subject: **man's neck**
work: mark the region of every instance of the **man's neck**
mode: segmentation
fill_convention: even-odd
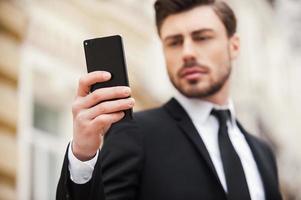
[[[213,108],[218,109],[229,109],[231,113],[231,117],[233,122],[235,121],[235,112],[233,102],[231,98],[227,99],[226,104],[220,105],[222,104],[216,104],[210,101],[204,100],[206,99],[189,98],[186,96],[177,91],[174,96],[175,98],[181,105],[192,119],[199,119],[203,121],[208,117],[210,113]]]
[[[219,91],[212,95],[207,97],[200,98],[201,100],[208,101],[214,104],[221,106],[227,105],[229,102],[230,95],[229,92],[229,81],[227,81]]]

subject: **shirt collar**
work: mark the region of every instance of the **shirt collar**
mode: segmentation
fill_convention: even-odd
[[[194,122],[202,123],[202,124],[206,122],[208,119],[213,108],[218,109],[216,110],[223,109],[229,109],[231,114],[230,121],[233,126],[235,123],[235,113],[233,101],[229,99],[227,104],[222,106],[212,103],[211,102],[193,98],[189,98],[177,91],[175,95],[175,99],[180,103]]]

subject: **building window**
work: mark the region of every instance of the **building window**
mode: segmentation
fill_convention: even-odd
[[[52,108],[36,101],[34,102],[33,111],[33,126],[38,129],[47,133],[58,135],[59,126],[59,122],[60,114],[58,110],[52,109]]]

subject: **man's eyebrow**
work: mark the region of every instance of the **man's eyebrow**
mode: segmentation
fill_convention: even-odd
[[[171,39],[181,39],[183,36],[180,34],[173,34],[175,35],[170,35],[164,38],[164,40],[165,42]]]
[[[195,30],[191,32],[191,35],[196,35],[208,32],[213,33],[214,31],[213,29],[209,28],[202,28],[204,29]],[[171,39],[181,39],[183,37],[182,34],[172,34],[174,35],[169,35],[167,36],[163,39],[165,42]]]
[[[191,35],[195,35],[204,33],[208,32],[213,33],[214,31],[215,30],[208,28],[204,28],[206,29],[201,29],[193,31],[191,34]]]

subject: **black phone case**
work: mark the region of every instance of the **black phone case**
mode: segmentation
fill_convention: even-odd
[[[122,40],[121,36],[117,35],[113,35],[113,36],[91,39],[86,40],[83,42],[84,46],[87,68],[88,72],[99,71],[107,71],[111,73],[111,78],[109,81],[101,83],[97,83],[91,86],[91,92],[99,88],[118,86],[129,86],[126,64],[124,53]],[[125,120],[132,119],[132,109],[130,109],[125,111],[125,117],[122,119]]]

